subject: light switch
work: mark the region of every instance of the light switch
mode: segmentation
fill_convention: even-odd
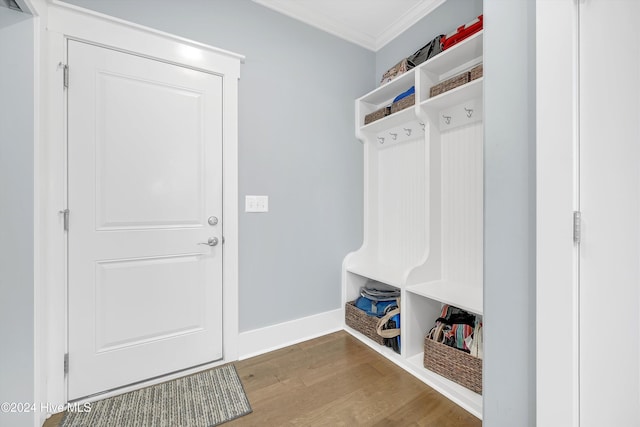
[[[262,195],[258,196],[254,195],[245,195],[245,212],[257,213],[264,212],[268,212],[268,196]]]
[[[256,196],[256,211],[259,212],[268,212],[268,196]]]

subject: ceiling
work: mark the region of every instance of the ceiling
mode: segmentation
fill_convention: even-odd
[[[377,51],[444,2],[446,0],[252,0],[257,3],[373,51]]]
[[[15,0],[0,0],[0,6],[5,7],[19,11],[21,11],[21,8]]]

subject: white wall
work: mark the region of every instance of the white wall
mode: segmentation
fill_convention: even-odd
[[[34,403],[34,250],[33,246],[34,230],[34,94],[33,90],[34,72],[33,17],[0,6],[0,94],[0,351],[0,403],[9,402]],[[0,409],[0,426],[32,426],[32,414],[7,413]]]
[[[249,0],[149,0],[123,1],[99,0],[69,0],[68,2],[134,22],[246,55],[246,61],[241,70],[239,109],[239,140],[240,242],[239,261],[240,331],[247,331],[340,308],[340,268],[343,257],[360,245],[362,237],[362,148],[354,136],[354,99],[373,88],[374,53],[263,7]],[[269,195],[269,214],[244,214],[244,196],[248,194]]]

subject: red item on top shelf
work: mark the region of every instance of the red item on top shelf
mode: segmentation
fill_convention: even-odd
[[[443,51],[451,47],[483,29],[483,15],[479,15],[477,19],[465,25],[458,27],[455,33],[450,34],[445,37],[443,44]]]

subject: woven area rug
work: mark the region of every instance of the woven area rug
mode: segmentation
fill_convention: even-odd
[[[190,376],[181,378],[92,403],[90,412],[67,412],[59,427],[208,427],[215,426],[250,413],[252,410],[234,365],[228,364]]]

